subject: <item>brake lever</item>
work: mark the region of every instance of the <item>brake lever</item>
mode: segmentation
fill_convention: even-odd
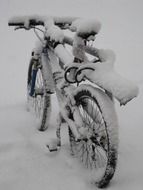
[[[18,26],[14,28],[15,31],[21,29],[30,30],[31,28],[30,27],[28,28],[24,26]]]

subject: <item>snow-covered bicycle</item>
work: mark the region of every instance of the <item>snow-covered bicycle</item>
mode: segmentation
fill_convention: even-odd
[[[60,111],[58,119],[57,135],[56,148],[49,145],[49,150],[52,151],[57,150],[61,145],[61,141],[60,130],[63,122],[66,122],[69,129],[69,139],[71,147],[71,153],[81,161],[83,165],[92,175],[92,177],[98,187],[102,188],[108,185],[114,174],[117,162],[118,142],[118,123],[113,100],[114,96],[121,104],[125,104],[138,94],[138,88],[133,84],[122,77],[114,71],[113,65],[115,58],[114,53],[110,50],[103,50],[92,47],[90,44],[94,40],[100,29],[101,25],[98,21],[67,17],[49,17],[32,16],[28,17],[17,17],[10,19],[9,26],[16,26],[16,29],[24,29],[28,30],[33,29],[39,40],[35,48],[32,53],[28,71],[27,89],[28,99],[28,103],[30,107],[34,107],[35,112],[40,122],[40,126],[39,130],[43,131],[47,129],[51,110],[51,95],[55,92],[59,105]],[[70,32],[69,31],[74,34],[71,38],[64,35]],[[43,38],[39,37],[38,30],[43,33]]]

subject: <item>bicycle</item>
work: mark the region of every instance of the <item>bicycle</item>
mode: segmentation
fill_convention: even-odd
[[[100,30],[100,23],[97,21],[87,21],[77,18],[72,18],[44,17],[35,16],[31,17],[18,17],[12,18],[9,22],[9,26],[16,26],[16,29],[23,29],[28,30],[33,29],[40,42],[32,53],[28,71],[27,90],[28,100],[28,104],[34,108],[36,114],[39,118],[40,122],[40,131],[45,131],[48,127],[48,123],[51,110],[51,95],[56,94],[60,110],[58,120],[56,149],[49,146],[49,151],[54,151],[61,147],[61,141],[60,130],[63,122],[66,122],[69,130],[69,137],[71,152],[74,155],[81,161],[83,166],[94,175],[97,175],[94,180],[97,187],[102,188],[107,186],[114,175],[117,163],[118,143],[118,125],[116,113],[114,106],[113,97],[116,97],[122,105],[126,103],[137,95],[137,88],[130,85],[133,93],[127,97],[127,93],[123,96],[118,95],[112,86],[114,85],[106,85],[93,77],[94,73],[100,76],[100,67],[104,66],[104,58],[108,55],[102,56],[105,52],[93,47],[89,45],[89,41],[93,41]],[[68,30],[74,33],[74,38],[67,37],[62,31]],[[73,52],[70,54],[66,45],[73,47]],[[37,31],[43,32],[43,38],[40,37]],[[112,72],[111,74],[120,78],[116,73]],[[92,58],[88,58],[87,54],[92,56]],[[103,72],[107,80],[106,72]],[[111,60],[114,56],[109,56]],[[124,86],[127,87],[128,83]],[[104,80],[99,77],[102,81]]]

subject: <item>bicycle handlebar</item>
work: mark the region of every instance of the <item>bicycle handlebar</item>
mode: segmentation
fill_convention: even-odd
[[[23,17],[13,17],[8,23],[9,26],[27,26],[27,24],[30,29],[30,26],[39,26],[37,25],[45,26],[45,24],[46,20],[51,18],[52,19],[54,24],[58,26],[62,29],[68,29],[69,27],[76,18],[72,17],[68,19],[69,18],[59,17],[47,17],[31,16],[31,18],[26,17],[22,16]]]
[[[38,21],[35,19],[29,19],[28,21],[28,25],[31,26],[35,26],[40,25],[44,26],[44,22],[42,21]],[[8,24],[10,26],[25,26],[26,23],[21,21],[22,22],[18,21],[9,21]]]
[[[23,17],[14,17],[9,20],[8,24],[9,26],[13,26],[20,27],[15,29],[18,29],[23,28],[27,30],[28,30],[35,27],[36,26],[43,26],[44,28],[47,19],[49,19],[49,17],[45,17],[35,16],[27,17],[21,16]],[[56,25],[62,29],[67,29],[71,30],[70,26],[71,26],[73,21],[77,19],[78,18],[73,17],[69,18],[63,17],[52,17],[54,24]],[[85,52],[86,52],[91,55],[98,57],[98,49],[96,48],[85,46]],[[64,36],[64,38],[63,42],[72,46],[73,44],[73,39],[70,38],[66,36]],[[76,28],[75,31],[72,28],[72,32],[76,32]]]

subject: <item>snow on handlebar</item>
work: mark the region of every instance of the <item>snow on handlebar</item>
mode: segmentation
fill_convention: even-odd
[[[15,17],[12,17],[9,21],[8,25],[11,26],[36,26],[38,25],[45,26],[46,28],[47,22],[57,25],[62,28],[65,24],[69,25],[73,22],[72,21],[76,19],[77,18],[69,17],[54,17],[48,16],[50,17],[44,16],[19,16]]]
[[[11,26],[22,26],[28,29],[31,27],[40,25],[45,27],[47,29],[54,25],[58,26],[61,29],[68,29],[73,32],[77,32],[75,33],[80,37],[84,39],[91,39],[92,36],[94,36],[99,33],[101,26],[100,22],[94,19],[90,19],[90,20],[80,18],[72,17],[54,17],[48,16],[50,17],[42,16],[17,16],[19,17],[14,17],[10,19],[8,25]]]
[[[27,17],[15,17],[9,20],[9,26],[17,26],[17,29],[23,28],[28,29],[36,27],[38,25],[44,26],[45,30],[45,37],[51,41],[49,42],[54,42],[53,47],[56,54],[66,63],[64,64],[69,63],[68,59],[72,64],[72,56],[70,60],[68,55],[63,45],[65,42],[73,47],[73,57],[77,58],[86,64],[80,66],[80,64],[74,65],[69,65],[73,67],[67,69],[65,76],[66,80],[71,83],[78,82],[82,81],[86,77],[88,80],[109,92],[119,101],[122,106],[138,95],[138,87],[134,84],[118,74],[114,69],[115,56],[112,50],[104,50],[90,47],[86,46],[84,42],[99,33],[101,26],[100,22],[96,20],[88,20],[79,18],[69,17],[52,17],[30,16],[31,17],[25,16]],[[63,29],[68,29],[73,32],[75,32],[75,35],[73,39],[66,38],[62,30]],[[98,58],[99,62],[89,62],[88,64],[88,59],[85,53],[86,52]],[[65,56],[62,55],[64,51]]]

